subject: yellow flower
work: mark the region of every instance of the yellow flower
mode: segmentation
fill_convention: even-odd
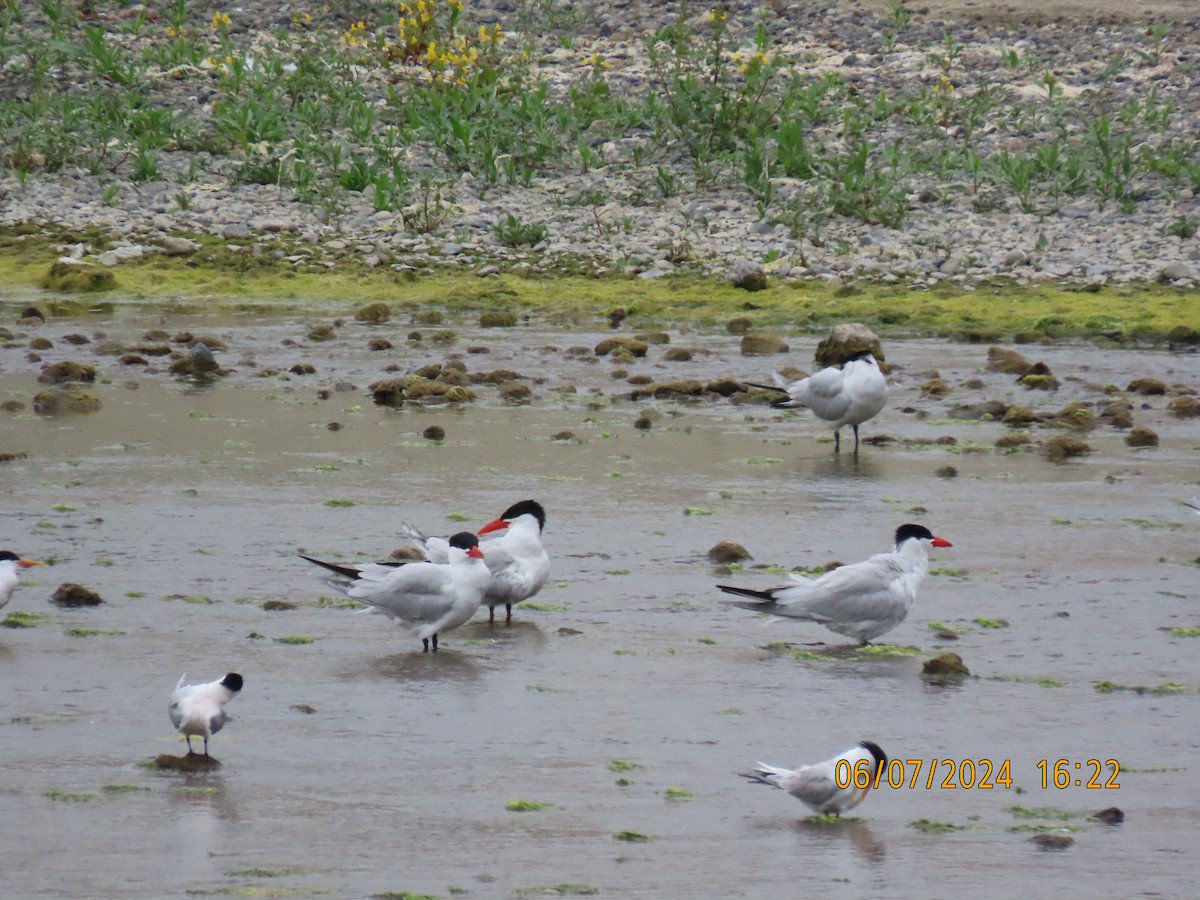
[[[211,30],[215,31],[227,28],[231,25],[231,20],[228,14],[218,11],[214,13],[210,26]]]
[[[708,17],[708,22],[719,25],[724,23],[726,19],[726,14],[724,10],[714,8],[710,10]]]

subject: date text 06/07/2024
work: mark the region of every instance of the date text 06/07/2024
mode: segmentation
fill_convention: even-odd
[[[852,766],[848,760],[839,760],[835,767],[834,779],[839,790],[852,786],[861,789],[874,789],[886,785],[892,788],[993,789],[998,786],[1007,789],[1012,788],[1011,761],[1007,759],[996,761],[985,758],[977,760],[963,759],[893,759],[884,767],[874,767],[871,760],[860,760]],[[1119,789],[1120,763],[1116,759],[1076,761],[1063,758],[1055,760],[1043,759],[1036,763],[1042,789],[1054,788],[1065,789],[1072,786],[1090,789]]]

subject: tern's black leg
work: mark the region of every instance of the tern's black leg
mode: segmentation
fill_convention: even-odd
[[[423,638],[423,652],[429,652],[429,642],[428,638]]]
[[[840,452],[840,431],[836,428],[834,433],[835,437],[835,453]]]
[[[435,654],[438,650],[438,635],[435,633],[432,637],[432,649]]]
[[[190,742],[191,734],[185,736],[187,743],[188,753],[190,756],[193,752]]]
[[[204,741],[204,754],[207,758],[209,754],[208,751],[208,738],[209,737],[205,736]]]
[[[495,612],[495,606],[489,606],[489,624],[494,624]]]
[[[855,438],[855,442],[854,451],[856,455],[859,447],[859,430],[858,425],[854,425],[853,428]]]
[[[512,604],[508,603],[506,606],[506,624],[511,624],[512,616]]]

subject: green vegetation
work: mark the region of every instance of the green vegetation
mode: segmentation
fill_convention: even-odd
[[[928,833],[946,833],[966,829],[968,826],[954,824],[930,819],[923,818],[909,822],[909,827]]]
[[[90,793],[78,793],[66,792],[55,789],[51,789],[43,792],[43,796],[53,801],[66,802],[86,802],[97,799],[97,795]]]
[[[77,627],[66,628],[64,632],[67,636],[76,637],[107,636],[124,636],[127,632],[120,630],[101,630]]]
[[[873,644],[855,648],[855,655],[871,657],[911,657],[923,655],[923,651],[918,648],[881,644]]]
[[[520,799],[506,803],[506,811],[515,812],[539,811],[553,807],[553,803],[524,800]]]
[[[664,799],[668,802],[687,802],[693,799],[693,794],[689,791],[685,789],[672,787],[668,787],[664,792]]]
[[[591,896],[601,894],[600,889],[586,884],[577,884],[563,883],[563,884],[515,889],[513,893],[520,897],[548,895],[567,896]]]
[[[610,761],[608,765],[609,770],[615,773],[624,773],[633,771],[643,768],[640,764],[624,759],[617,758]]]
[[[317,638],[301,635],[289,635],[291,636],[280,637],[275,639],[277,643],[292,645],[303,645],[315,643]]]
[[[12,610],[0,624],[8,628],[33,628],[49,622],[51,618],[48,614],[21,610]]]
[[[999,629],[1008,627],[1008,623],[1003,620],[981,617],[977,617],[973,621],[982,628],[987,629]]]
[[[614,839],[626,842],[639,843],[648,842],[652,839],[647,835],[640,832],[629,830],[624,830],[614,834]]]

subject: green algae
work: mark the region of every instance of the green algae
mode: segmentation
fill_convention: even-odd
[[[587,274],[520,276],[504,273],[482,285],[474,272],[432,271],[418,275],[370,268],[356,258],[341,259],[334,270],[300,271],[266,253],[256,257],[230,251],[222,238],[194,235],[202,250],[187,260],[155,254],[121,264],[118,290],[108,292],[109,302],[192,302],[345,307],[349,304],[384,303],[395,313],[433,307],[459,313],[522,309],[560,316],[598,315],[618,304],[640,320],[681,320],[721,326],[745,300],[745,293],[716,276],[678,275],[662,279],[631,279],[623,276],[593,277]],[[1029,286],[998,284],[969,291],[948,287],[922,292],[922,303],[910,304],[911,291],[903,287],[862,283],[851,295],[837,296],[835,288],[811,282],[776,283],[755,294],[754,327],[821,329],[838,322],[860,321],[886,334],[895,331],[895,307],[902,302],[908,310],[902,332],[969,339],[983,333],[996,336],[1042,331],[1052,319],[1055,337],[1086,337],[1119,332],[1126,337],[1165,342],[1173,328],[1200,329],[1200,308],[1193,293],[1155,284],[1113,287],[1090,294],[1043,284]],[[11,229],[0,229],[0,285],[35,287],[58,255],[55,248],[69,235],[17,236]],[[292,248],[289,240],[273,241],[286,256]]]

